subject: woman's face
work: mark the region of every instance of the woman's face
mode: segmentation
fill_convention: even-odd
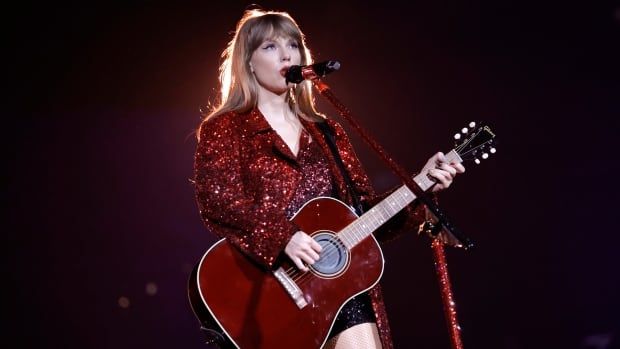
[[[285,79],[284,74],[291,65],[300,65],[301,57],[299,46],[296,40],[291,38],[277,37],[279,38],[268,39],[263,42],[253,53],[250,59],[250,65],[259,84],[263,88],[271,92],[279,95],[286,92],[288,88]]]

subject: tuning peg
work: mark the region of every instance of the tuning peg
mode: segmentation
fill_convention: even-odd
[[[492,147],[491,149],[490,147],[490,151],[492,154],[496,153],[496,148]]]
[[[485,153],[482,154],[482,158],[485,159],[487,159],[489,155],[489,154],[485,152]]]
[[[470,122],[468,126],[470,127],[468,128],[474,128],[476,125],[476,123],[472,121],[473,122]]]
[[[480,164],[481,161],[477,158],[473,161],[477,164]]]
[[[454,139],[457,140],[459,140],[461,138],[461,134],[459,133],[458,133],[454,135]]]
[[[464,128],[460,131],[464,134],[467,134],[468,133],[468,129],[466,128]]]

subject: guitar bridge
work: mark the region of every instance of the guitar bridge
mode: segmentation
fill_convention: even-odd
[[[303,309],[308,304],[303,295],[302,291],[284,270],[282,267],[281,267],[274,271],[274,275],[298,307],[299,309]]]

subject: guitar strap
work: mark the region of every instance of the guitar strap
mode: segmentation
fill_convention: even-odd
[[[319,128],[322,132],[329,147],[331,151],[335,161],[345,181],[346,186],[349,194],[352,198],[353,202],[353,207],[359,217],[364,213],[364,210],[359,197],[357,193],[350,177],[346,169],[337,149],[334,132],[327,122],[319,122],[315,124],[317,124]]]

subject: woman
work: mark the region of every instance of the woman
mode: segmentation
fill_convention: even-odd
[[[370,207],[382,198],[376,195],[342,127],[315,110],[310,82],[306,81],[295,85],[286,83],[284,74],[290,66],[311,64],[311,57],[299,27],[287,13],[252,10],[246,12],[238,23],[234,37],[223,54],[224,60],[220,68],[221,92],[220,104],[206,117],[199,129],[195,165],[196,196],[201,215],[207,228],[227,240],[264,268],[271,269],[281,260],[288,258],[303,272],[318,259],[322,247],[289,220],[305,202],[318,196],[333,196],[349,204],[354,202],[352,195],[357,195],[364,207]],[[377,286],[349,301],[340,312],[329,335],[325,348],[391,348],[392,344],[380,288]],[[424,209],[420,206],[406,208],[375,234],[378,241],[387,241],[402,232],[414,230],[424,220]],[[449,187],[455,175],[464,171],[463,165],[446,163],[444,155],[437,152],[422,169],[437,181],[433,192]],[[339,154],[351,180],[354,194],[350,194],[345,180],[318,124],[324,121],[333,132]]]

